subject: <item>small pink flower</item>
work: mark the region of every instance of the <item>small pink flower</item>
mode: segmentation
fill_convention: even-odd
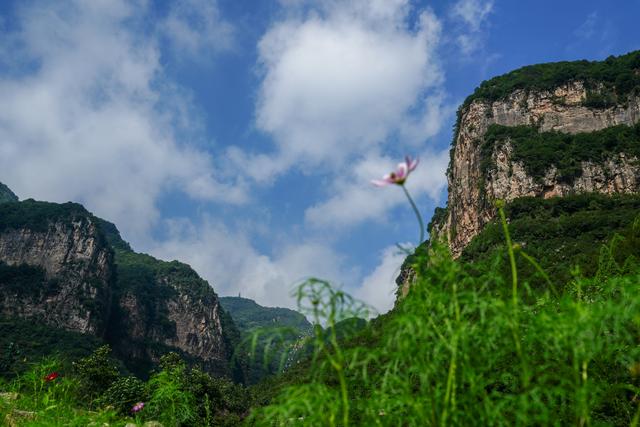
[[[144,408],[145,403],[143,402],[138,402],[132,407],[131,411],[132,413],[136,413],[140,411]]]
[[[413,160],[410,156],[406,156],[404,162],[399,163],[396,170],[384,176],[382,180],[372,180],[371,182],[375,185],[380,187],[385,186],[390,184],[403,185],[411,172],[416,168],[419,162],[417,158]]]

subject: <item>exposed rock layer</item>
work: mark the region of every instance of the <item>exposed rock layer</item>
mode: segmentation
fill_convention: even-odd
[[[56,283],[49,291],[31,292],[28,296],[19,290],[13,292],[5,288],[0,295],[0,312],[4,317],[15,316],[38,319],[51,326],[58,327],[68,330],[100,336],[104,333],[109,314],[111,290],[111,278],[113,273],[112,252],[105,244],[99,233],[96,223],[88,216],[68,222],[58,222],[49,224],[46,231],[37,231],[27,228],[7,229],[0,233],[0,261],[10,266],[27,265],[43,269],[45,283]]]
[[[585,161],[582,165],[582,175],[571,184],[560,182],[553,164],[546,170],[543,182],[537,182],[527,174],[521,163],[512,161],[510,144],[504,144],[491,154],[496,166],[486,177],[482,174],[480,144],[490,125],[514,126],[527,125],[536,126],[540,132],[553,131],[572,133],[591,132],[618,125],[632,125],[640,121],[640,98],[631,95],[625,103],[606,108],[591,108],[585,105],[587,91],[583,82],[575,81],[560,86],[551,91],[531,91],[517,90],[505,99],[489,102],[479,99],[472,102],[461,111],[458,130],[454,138],[454,148],[448,173],[449,191],[446,217],[432,225],[432,237],[447,239],[453,256],[459,256],[464,248],[494,216],[493,201],[497,199],[511,200],[523,196],[551,197],[584,192],[600,192],[609,194],[619,192],[637,192],[640,175],[637,159],[628,158],[621,152],[601,165]]]
[[[232,321],[221,308],[217,296],[211,287],[187,265],[174,261],[169,263],[132,251],[113,225],[97,218],[76,204],[61,205],[30,201],[0,204],[0,317],[30,319],[49,326],[104,338],[133,371],[143,373],[167,351],[177,351],[187,358],[217,373],[228,374],[232,348],[231,336],[238,333]]]

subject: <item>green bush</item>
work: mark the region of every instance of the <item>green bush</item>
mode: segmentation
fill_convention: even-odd
[[[136,377],[129,376],[119,378],[112,383],[109,387],[96,401],[97,407],[112,407],[121,415],[130,415],[134,405],[139,402],[144,402],[148,400],[147,392],[145,383]]]
[[[111,348],[107,345],[103,345],[94,351],[91,355],[80,360],[74,363],[75,376],[79,379],[81,392],[84,397],[90,400],[94,399],[106,392],[119,377],[118,364],[111,356]]]
[[[145,419],[151,419],[160,421],[168,427],[180,426],[194,421],[196,417],[196,404],[195,397],[185,388],[185,376],[186,366],[174,353],[163,357],[162,364],[162,370],[154,374],[150,379],[147,385],[147,391],[149,399],[142,412]]]

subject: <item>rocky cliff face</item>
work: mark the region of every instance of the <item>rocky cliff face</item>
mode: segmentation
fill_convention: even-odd
[[[0,283],[0,314],[5,317],[15,316],[39,320],[48,325],[68,330],[100,336],[104,333],[110,307],[112,268],[112,253],[98,229],[96,222],[89,213],[77,205],[69,204],[66,220],[45,221],[35,226],[29,223],[6,225],[0,230],[0,261],[5,265],[5,271],[12,270],[13,274],[5,274],[4,283]],[[19,287],[17,282],[26,274],[40,283],[25,283]],[[21,211],[35,204],[30,201],[26,205],[20,204],[2,205],[6,208],[13,205]],[[6,215],[9,209],[4,209],[2,213]]]
[[[234,338],[238,333],[233,322],[221,308],[215,291],[187,265],[177,262],[164,262],[147,255],[135,253],[121,238],[115,226],[91,215],[82,206],[71,203],[61,205],[29,200],[24,202],[0,204],[0,317],[6,319],[17,318],[26,319],[55,328],[88,334],[104,339],[131,370],[143,374],[167,351],[177,351],[190,361],[199,363],[214,373],[229,374]]]
[[[581,174],[572,182],[565,182],[559,178],[556,166],[552,164],[547,165],[542,180],[536,179],[527,171],[523,163],[512,159],[513,148],[508,140],[495,146],[490,153],[492,167],[487,171],[482,167],[484,137],[491,125],[512,127],[525,125],[535,127],[540,132],[559,132],[573,134],[596,131],[618,125],[632,125],[640,121],[640,96],[631,95],[622,103],[602,108],[589,107],[587,100],[593,89],[587,90],[585,82],[571,81],[550,90],[540,91],[516,90],[505,98],[495,101],[475,99],[460,111],[458,129],[454,139],[452,155],[448,174],[449,190],[446,215],[434,222],[431,232],[432,237],[447,239],[453,256],[459,256],[464,248],[494,216],[493,202],[498,199],[509,201],[522,196],[551,197],[586,192],[614,193],[619,192],[637,192],[640,178],[640,169],[636,157],[630,157],[624,152],[617,153],[604,161],[593,162],[585,161],[581,163]]]
[[[115,226],[103,220],[102,227],[110,244],[115,248],[118,276],[114,294],[114,304],[110,336],[110,340],[119,344],[114,346],[118,354],[139,366],[158,361],[160,356],[168,350],[178,351],[185,357],[201,364],[210,371],[221,374],[230,374],[233,367],[229,365],[238,332],[233,322],[222,309],[216,294],[206,281],[202,279],[187,265],[177,261],[165,262],[144,254],[135,253],[121,238]]]

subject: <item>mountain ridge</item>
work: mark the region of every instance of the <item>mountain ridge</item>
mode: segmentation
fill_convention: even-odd
[[[136,253],[121,237],[115,225],[94,216],[81,205],[74,203],[61,204],[28,200],[18,202],[12,197],[11,203],[0,203],[0,314],[5,322],[11,319],[29,319],[47,327],[93,336],[111,345],[115,354],[132,371],[144,377],[157,363],[161,355],[170,351],[177,351],[187,360],[217,375],[231,376],[242,382],[241,361],[232,361],[234,349],[240,337],[231,317],[221,308],[215,290],[186,264],[175,261],[169,262],[158,260],[148,255]]]

